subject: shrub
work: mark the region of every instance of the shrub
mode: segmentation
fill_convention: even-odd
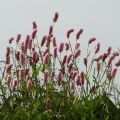
[[[21,43],[21,34],[18,34],[16,39],[10,37],[8,46],[6,47],[6,51],[5,60],[1,61],[2,67],[0,68],[1,72],[0,93],[0,100],[1,104],[0,111],[0,119],[19,119],[23,120],[27,118],[30,120],[35,119],[45,120],[52,119],[59,120],[63,119],[68,120],[78,120],[89,119],[93,120],[106,119],[110,120],[114,119],[118,120],[120,116],[119,114],[120,108],[119,91],[114,82],[115,77],[117,72],[117,69],[120,65],[120,59],[114,65],[113,61],[120,53],[116,51],[111,54],[112,47],[108,47],[107,51],[99,56],[100,45],[99,41],[95,46],[94,51],[89,51],[89,46],[94,42],[96,42],[96,38],[93,37],[88,40],[88,44],[87,53],[84,57],[82,61],[79,58],[81,54],[79,39],[83,32],[83,29],[80,29],[76,34],[76,38],[75,45],[71,45],[70,39],[70,35],[74,32],[74,28],[67,31],[66,36],[68,41],[57,44],[57,40],[53,33],[55,23],[58,19],[59,15],[56,11],[53,21],[53,25],[50,25],[49,31],[48,35],[44,35],[41,41],[38,41],[37,34],[38,31],[36,22],[33,22],[33,31],[30,35],[26,35],[26,39]],[[82,62],[84,69],[79,68],[79,63]],[[11,46],[14,41],[17,47]],[[93,52],[93,57],[92,56],[90,52]]]

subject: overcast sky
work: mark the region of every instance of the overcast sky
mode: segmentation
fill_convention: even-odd
[[[113,47],[113,51],[120,47],[120,0],[0,0],[0,51],[1,55],[0,58],[3,58],[3,54],[5,53],[5,48],[10,37],[15,37],[19,33],[23,35],[22,39],[24,39],[26,34],[31,34],[32,28],[32,22],[35,20],[38,26],[38,38],[40,41],[43,35],[48,33],[48,29],[50,25],[55,12],[58,12],[60,17],[58,21],[55,25],[54,35],[56,36],[58,42],[67,40],[66,37],[66,31],[70,28],[74,28],[76,32],[71,36],[71,40],[74,44],[75,37],[75,34],[80,28],[83,28],[84,30],[80,40],[81,42],[81,49],[85,49],[87,46],[86,47],[87,40],[91,37],[96,37],[97,41],[101,43],[101,52],[104,52],[107,48],[107,47],[111,45]]]

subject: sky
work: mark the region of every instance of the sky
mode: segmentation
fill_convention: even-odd
[[[101,43],[101,53],[105,52],[108,46],[112,46],[113,47],[113,51],[120,47],[120,14],[120,0],[66,0],[0,0],[0,54],[1,52],[0,60],[4,58],[5,51],[8,44],[8,39],[11,37],[15,37],[18,33],[22,34],[22,38],[24,41],[26,34],[31,34],[32,30],[32,22],[35,20],[38,26],[38,39],[41,40],[42,36],[46,34],[48,34],[49,26],[53,23],[52,20],[55,12],[59,12],[59,18],[54,28],[54,35],[56,36],[57,40],[58,43],[62,41],[67,41],[66,37],[66,33],[68,29],[72,28],[75,29],[75,32],[72,34],[70,39],[72,44],[74,44],[76,32],[82,27],[84,31],[80,39],[81,46],[81,50],[83,50],[84,55],[84,51],[87,47],[87,41],[92,37],[96,37],[97,41]],[[92,49],[95,44],[90,48]],[[118,79],[116,83],[119,83]]]

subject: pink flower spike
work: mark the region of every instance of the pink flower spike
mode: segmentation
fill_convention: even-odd
[[[84,85],[84,72],[82,70],[80,73],[80,77],[81,85]]]
[[[108,54],[106,53],[104,53],[102,59],[103,63],[108,56]]]
[[[30,76],[28,75],[26,75],[26,81],[27,83],[29,79],[30,81]]]
[[[41,41],[41,45],[40,43],[41,47],[42,47],[46,41],[47,37],[48,36],[44,35]]]
[[[48,110],[50,106],[50,98],[47,98],[46,103],[46,110]]]
[[[66,62],[69,63],[72,57],[72,54],[69,54],[71,55],[67,56]]]
[[[77,32],[76,37],[77,41],[78,40],[80,36],[83,32],[83,29],[81,29]]]
[[[66,33],[67,38],[69,38],[71,33],[74,32],[74,29],[70,29],[67,31],[67,35]]]
[[[53,17],[53,22],[56,22],[59,16],[58,12],[55,12],[54,19]]]
[[[20,51],[18,51],[15,53],[15,57],[18,62],[20,59]]]
[[[113,53],[114,56],[119,56],[119,52],[116,51],[114,52]]]
[[[73,77],[73,70],[71,70],[69,74],[69,79],[72,79]]]
[[[81,85],[80,75],[77,75],[76,84],[77,86]]]
[[[110,55],[111,53],[112,47],[110,45],[107,50],[107,55]]]
[[[57,46],[56,42],[56,38],[54,37],[52,41],[53,45],[53,47],[56,47]]]
[[[12,84],[12,90],[14,93],[16,86],[13,86]]]
[[[103,53],[102,55],[98,56],[97,61],[101,60],[103,57]]]
[[[73,63],[70,63],[68,67],[68,72],[70,73],[73,67]]]
[[[13,85],[14,86],[16,87],[18,83],[18,81],[16,80],[14,80]]]
[[[111,61],[114,60],[115,56],[113,55],[111,55],[109,60]]]
[[[88,44],[88,45],[95,41],[96,39],[97,38],[93,37],[89,39]]]
[[[51,24],[49,30],[49,34],[50,36],[53,32],[53,26]]]
[[[96,55],[99,51],[100,49],[100,43],[96,43],[98,44],[95,46],[95,51],[94,51]]]
[[[13,65],[14,64],[10,64],[6,66],[6,73],[9,73],[10,72]]]
[[[30,51],[32,48],[32,41],[34,40],[30,39],[29,42],[28,46],[27,46]]]
[[[43,57],[44,56],[49,52],[49,49],[47,47],[43,53]]]
[[[21,42],[21,46],[20,44],[21,48],[21,50],[24,51],[25,50],[25,46],[24,42]]]
[[[12,36],[9,40],[9,44],[11,44],[14,39]]]
[[[30,35],[27,35],[24,43],[25,50],[27,50],[29,43],[30,39]]]
[[[62,66],[64,66],[65,62],[66,64],[67,55],[65,55],[62,62]]]
[[[27,90],[29,91],[32,85],[32,84],[31,80],[28,80],[27,83]]]
[[[97,62],[97,66],[96,67],[97,71],[100,71],[100,64],[101,63]]]
[[[53,53],[54,58],[58,57],[57,56],[57,47],[55,47]]]
[[[48,64],[49,60],[49,54],[46,54],[44,57],[44,63],[47,64]]]
[[[16,43],[18,44],[21,38],[21,34],[18,34],[17,36]]]
[[[46,45],[46,47],[49,47],[51,38],[50,36],[51,35],[47,36]]]
[[[85,66],[87,66],[87,59],[86,56],[83,60]]]
[[[115,64],[116,67],[120,66],[120,58]]]
[[[75,45],[75,49],[78,49],[80,47],[80,43],[76,43]]]
[[[64,47],[64,43],[60,43],[60,45],[58,51],[61,53],[63,51]]]
[[[12,76],[10,75],[8,75],[6,82],[7,84],[11,84],[10,83],[12,79]]]
[[[15,81],[14,79],[12,87],[12,91],[14,92],[18,83],[16,79]]]
[[[73,71],[72,78],[73,81],[77,75],[77,71]]]
[[[35,39],[37,33],[37,29],[34,29],[31,36],[32,39]]]
[[[23,52],[21,52],[20,55],[20,62],[23,66],[25,59],[25,57]]]
[[[114,68],[111,73],[111,76],[114,77],[115,77],[117,70],[117,68]]]
[[[69,50],[69,43],[65,43],[65,47],[66,51]]]
[[[6,57],[9,57],[10,53],[10,47],[7,46],[6,49]]]
[[[38,62],[39,58],[39,55],[37,51],[33,51],[32,53],[32,57],[33,63],[34,63]]]
[[[33,29],[37,29],[37,25],[35,21],[33,23],[32,21],[33,27]]]
[[[24,74],[25,76],[24,72],[24,68],[21,68],[19,71],[19,79],[22,80],[24,79]]]
[[[112,61],[114,60],[115,56],[114,55],[110,55],[110,57],[108,61],[108,65],[107,63],[108,67],[110,67]]]
[[[5,62],[6,64],[10,64],[10,56],[8,56],[7,58],[6,56]]]
[[[78,48],[75,52],[74,56],[75,60],[80,54],[81,50],[79,49]]]
[[[48,81],[48,70],[45,70],[44,73],[44,83],[47,83]]]

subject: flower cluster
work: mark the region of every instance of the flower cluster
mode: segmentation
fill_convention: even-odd
[[[104,94],[108,97],[106,94],[113,94],[113,90],[115,89],[114,80],[118,71],[118,67],[120,66],[120,58],[114,64],[115,58],[119,57],[119,52],[115,51],[112,54],[112,48],[110,45],[107,49],[103,54],[99,55],[100,47],[101,45],[98,41],[94,48],[93,55],[92,59],[88,57],[92,54],[89,48],[93,42],[96,42],[96,37],[91,37],[88,41],[87,55],[84,55],[83,61],[80,59],[83,52],[81,49],[79,39],[84,31],[81,27],[75,35],[76,40],[74,45],[75,46],[71,45],[70,35],[76,31],[72,28],[66,32],[67,41],[58,43],[57,39],[54,35],[54,25],[57,21],[60,15],[56,12],[53,18],[53,25],[50,25],[48,34],[43,36],[40,42],[37,37],[38,30],[37,23],[34,21],[32,24],[32,33],[26,36],[25,40],[21,42],[21,34],[18,34],[16,38],[12,37],[8,40],[8,45],[6,48],[6,52],[5,57],[4,66],[1,70],[2,72],[2,76],[1,78],[3,82],[1,90],[1,96],[3,96],[11,99],[11,107],[12,105],[11,111],[17,110],[19,108],[15,107],[15,102],[12,100],[20,99],[21,101],[19,107],[27,109],[28,111],[32,114],[34,113],[48,111],[48,112],[56,110],[53,114],[57,114],[52,118],[61,118],[62,114],[61,109],[68,105],[66,110],[73,110],[78,109],[73,107],[78,106],[79,109],[84,108],[84,107],[80,105],[87,105],[84,100],[91,102],[90,99],[94,100],[98,97],[101,98]],[[117,106],[119,101],[116,98],[116,94],[114,94],[115,99],[115,103]],[[12,42],[16,42],[16,48],[12,47]],[[94,110],[94,108],[91,108],[90,115]],[[51,119],[51,113],[47,117]],[[81,62],[82,62],[83,66],[79,66]],[[80,118],[84,118],[80,113]],[[11,94],[6,95],[7,91]],[[2,99],[2,103],[4,104],[4,99]],[[28,109],[32,109],[33,106],[33,111]],[[87,106],[88,108],[92,106]],[[56,105],[56,108],[53,106]],[[69,106],[71,103],[71,107]],[[40,105],[42,106],[40,109]],[[22,100],[25,99],[25,101]],[[96,114],[93,115],[96,116]]]

